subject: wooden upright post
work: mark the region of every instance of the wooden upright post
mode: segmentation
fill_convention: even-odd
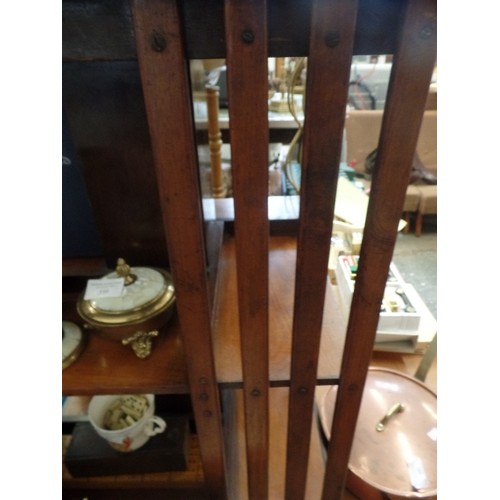
[[[191,97],[184,46],[182,42],[181,18],[176,0],[133,0],[132,8],[138,59],[151,140],[169,258],[171,262],[176,294],[176,307],[180,323],[191,392],[191,398],[198,436],[206,486],[210,499],[227,500],[222,420],[212,344],[210,299],[207,278],[204,226],[198,180],[198,169]]]
[[[225,0],[225,22],[227,49],[227,80],[231,142],[232,185],[234,197],[238,301],[243,376],[249,499],[264,500],[268,499],[269,469],[269,260],[268,183],[269,128],[268,123],[267,9],[265,0]]]

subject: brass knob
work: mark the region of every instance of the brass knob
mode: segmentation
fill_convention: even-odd
[[[115,270],[118,275],[119,276],[124,278],[124,282],[125,286],[127,286],[133,283],[137,280],[137,276],[131,272],[131,268],[130,267],[123,258],[118,258],[117,263]]]

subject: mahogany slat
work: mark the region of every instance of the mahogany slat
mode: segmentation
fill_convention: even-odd
[[[206,275],[206,263],[201,205],[198,180],[196,151],[187,64],[184,56],[181,23],[176,1],[167,0],[133,0],[132,5],[138,58],[148,119],[164,224],[177,299],[177,305],[190,383],[192,403],[200,441],[200,447],[208,490],[217,498],[226,498],[223,443],[219,397],[211,345],[211,324],[209,291]]]
[[[436,0],[409,0],[400,31],[401,38],[394,59],[379,143],[375,175],[373,180],[362,244],[355,290],[353,296],[343,357],[341,376],[337,397],[328,455],[323,494],[323,499],[341,499],[348,461],[368,367],[370,360],[387,276],[397,235],[397,228],[409,179],[412,162],[436,56]]]
[[[318,0],[313,3],[311,24],[312,28],[307,75],[302,168],[301,197],[294,310],[291,380],[287,453],[286,499],[302,499],[305,492],[307,469],[304,459],[309,446],[320,343],[326,282],[331,241],[334,204],[338,175],[354,37],[357,3],[350,0],[337,0],[333,2]]]
[[[268,486],[268,442],[269,436],[268,421],[269,403],[268,399],[269,377],[268,333],[269,327],[268,255],[269,225],[267,217],[268,182],[268,104],[267,28],[265,0],[226,0],[225,5],[225,17],[227,52],[227,82],[231,131],[231,158],[235,216],[235,232],[239,314],[247,444],[248,485],[251,498],[266,498]]]

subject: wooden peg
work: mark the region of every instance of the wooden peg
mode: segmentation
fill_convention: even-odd
[[[225,197],[227,190],[223,180],[221,154],[222,142],[219,124],[219,88],[215,86],[206,85],[206,94],[208,118],[208,136],[210,152],[212,193],[215,198],[221,198]]]

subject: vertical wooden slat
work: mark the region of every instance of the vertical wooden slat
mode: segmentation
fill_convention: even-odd
[[[339,0],[332,1],[316,0],[312,6],[311,39],[307,67],[306,110],[304,128],[303,170],[301,188],[300,220],[297,255],[293,332],[286,479],[286,499],[304,499],[307,472],[307,464],[317,371],[328,262],[332,230],[333,210],[339,166],[357,9],[357,1]]]
[[[193,406],[207,486],[212,498],[227,498],[226,487],[220,406],[211,345],[211,328],[201,205],[198,185],[196,152],[187,67],[183,52],[181,27],[176,2],[172,0],[133,0],[132,4],[137,51],[154,157],[164,224],[173,276],[176,289],[177,305],[187,363]]]
[[[267,215],[268,180],[268,87],[266,1],[262,0],[227,0],[225,4],[225,16],[227,51],[227,82],[229,105],[231,157],[235,211],[235,232],[239,315],[242,355],[249,494],[250,499],[263,499],[268,497],[268,414],[269,410],[268,325],[268,261],[269,227]]]
[[[377,173],[373,179],[355,289],[353,296],[334,415],[329,446],[323,494],[323,500],[341,498],[346,475],[348,461],[368,367],[372,352],[383,294],[397,234],[397,227],[401,214],[415,149],[436,56],[436,0],[409,0],[402,25],[400,41],[394,59],[382,126],[376,166]]]

